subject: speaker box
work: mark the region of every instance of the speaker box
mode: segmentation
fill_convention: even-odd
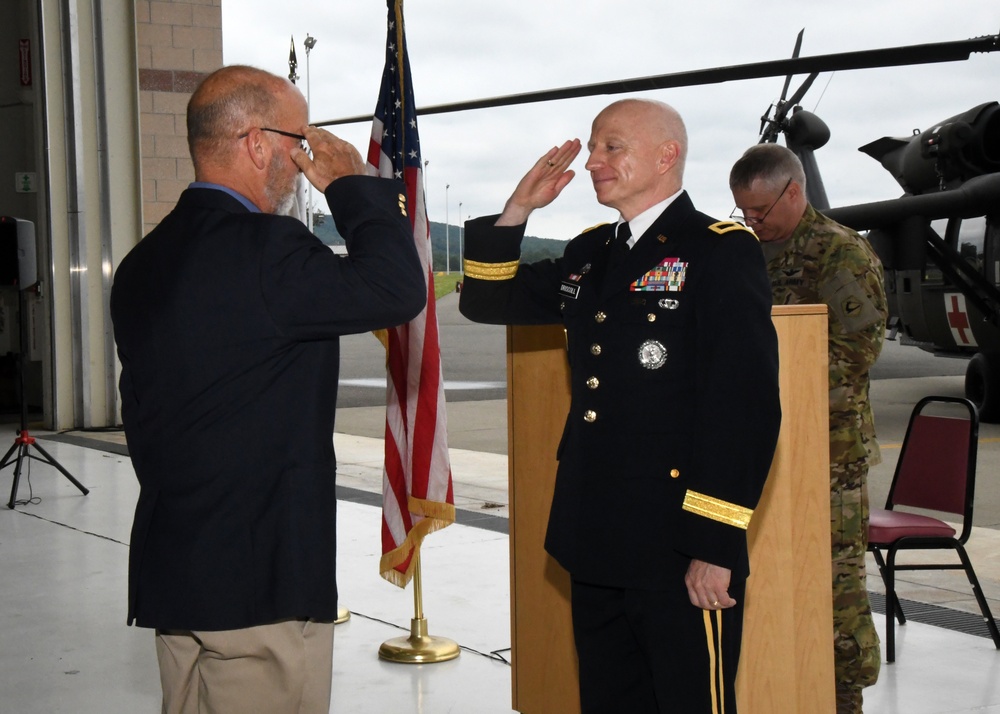
[[[34,223],[28,220],[7,216],[0,216],[0,286],[16,286],[20,289],[26,289],[38,282]]]

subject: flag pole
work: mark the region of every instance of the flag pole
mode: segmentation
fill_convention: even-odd
[[[459,656],[460,649],[457,643],[450,639],[428,635],[428,624],[423,615],[420,547],[415,547],[413,554],[414,562],[413,583],[415,615],[411,621],[410,636],[390,639],[379,647],[379,658],[391,662],[413,664],[423,664],[449,661]]]

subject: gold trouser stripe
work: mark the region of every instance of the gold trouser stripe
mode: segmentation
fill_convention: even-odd
[[[753,510],[745,507],[693,491],[688,489],[682,506],[683,510],[712,519],[719,522],[746,530],[753,514]]]
[[[486,263],[465,259],[463,262],[464,276],[482,280],[490,280],[495,281],[513,279],[518,271],[519,260],[500,263]]]
[[[719,714],[717,698],[716,693],[717,689],[716,670],[716,651],[714,645],[713,629],[711,619],[711,611],[707,610],[703,610],[704,621],[706,633],[706,642],[709,659],[709,673],[710,699],[712,703],[712,714]]]
[[[709,674],[710,696],[712,707],[712,714],[725,714],[725,686],[722,651],[722,617],[720,611],[703,610],[703,615],[706,633],[706,642],[709,658]],[[716,622],[715,632],[713,635],[713,617]]]
[[[725,714],[726,689],[725,685],[724,666],[724,661],[722,645],[722,611],[714,611],[717,627],[717,641],[719,680],[720,684],[719,689],[719,706],[720,714]]]

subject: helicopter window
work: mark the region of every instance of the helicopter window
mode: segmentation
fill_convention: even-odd
[[[985,251],[986,219],[983,215],[963,220],[959,219],[941,219],[932,221],[930,227],[945,243],[956,251],[960,257],[978,272],[982,273],[986,262]],[[925,282],[933,284],[946,282],[944,274],[928,256],[924,278]],[[990,280],[994,276],[987,276]]]
[[[962,258],[973,264],[977,270],[981,272],[984,264],[984,251],[986,227],[986,216],[980,216],[967,219],[961,221],[958,231],[958,251]]]
[[[943,240],[954,246],[953,235],[948,232],[949,224],[948,219],[938,219],[931,221],[929,228]],[[941,284],[944,280],[944,276],[940,268],[928,257],[925,267],[924,282],[931,284]]]

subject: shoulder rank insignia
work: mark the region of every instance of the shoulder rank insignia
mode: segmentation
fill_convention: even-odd
[[[718,234],[724,234],[729,232],[738,230],[747,231],[748,229],[742,224],[732,221],[719,221],[709,226],[708,229]]]

